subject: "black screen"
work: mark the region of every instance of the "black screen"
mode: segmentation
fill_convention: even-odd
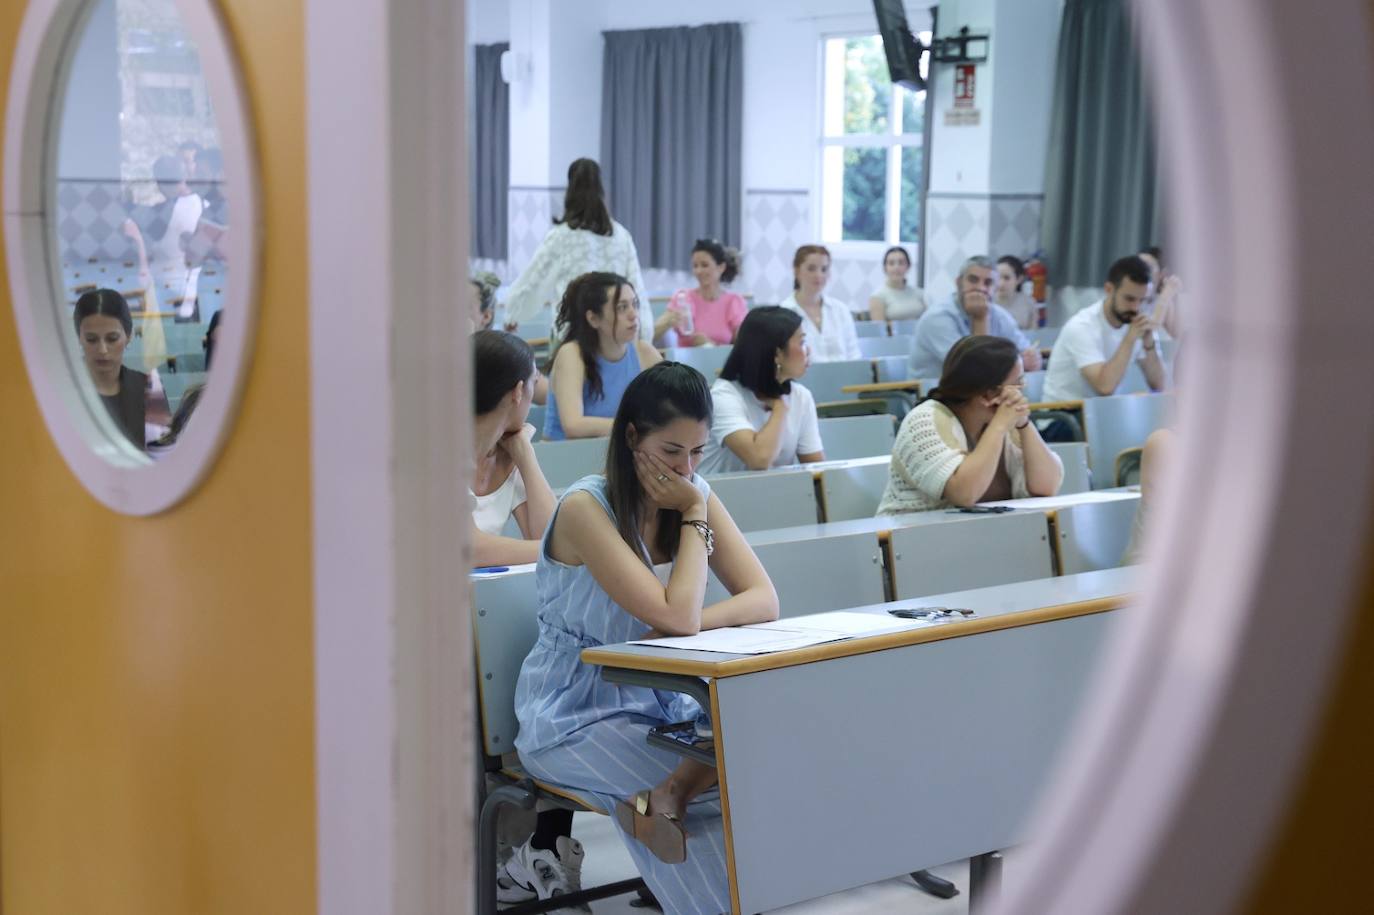
[[[890,77],[893,83],[917,92],[925,90],[925,81],[920,72],[921,55],[928,50],[918,41],[910,30],[902,0],[873,0],[875,13],[886,55]]]

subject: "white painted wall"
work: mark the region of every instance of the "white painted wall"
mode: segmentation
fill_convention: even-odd
[[[997,0],[996,34],[1003,39],[998,45],[991,88],[997,116],[990,119],[992,128],[989,180],[992,191],[1000,193],[1043,193],[1054,86],[1056,52],[1061,16],[1062,0]]]

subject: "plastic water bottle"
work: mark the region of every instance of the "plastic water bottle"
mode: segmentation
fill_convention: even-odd
[[[678,337],[690,337],[695,334],[693,313],[690,302],[682,291],[678,291],[674,296],[669,308],[682,315],[677,327]]]

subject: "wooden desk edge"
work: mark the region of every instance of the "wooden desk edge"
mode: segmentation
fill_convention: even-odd
[[[1051,401],[1031,403],[1028,406],[1031,411],[1046,410],[1082,411],[1084,406],[1083,401],[1079,400],[1073,400],[1069,401]]]
[[[908,391],[915,393],[920,393],[921,383],[917,380],[909,380],[905,381],[898,381],[882,382],[847,385],[841,388],[842,393],[855,394],[867,393],[900,392]]]
[[[724,678],[943,640],[987,632],[1009,629],[1106,612],[1123,607],[1131,595],[1118,595],[974,619],[968,621],[904,630],[861,638],[843,640],[790,651],[737,658],[725,661],[710,661],[646,655],[628,655],[597,648],[584,649],[580,656],[584,663],[625,669],[713,678]]]

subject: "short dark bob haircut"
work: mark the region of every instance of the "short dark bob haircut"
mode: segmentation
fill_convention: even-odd
[[[791,381],[779,382],[777,378],[777,352],[786,349],[790,340],[802,323],[801,314],[780,306],[762,306],[750,310],[739,328],[734,345],[720,373],[722,379],[736,382],[763,400],[778,397],[791,393]]]

